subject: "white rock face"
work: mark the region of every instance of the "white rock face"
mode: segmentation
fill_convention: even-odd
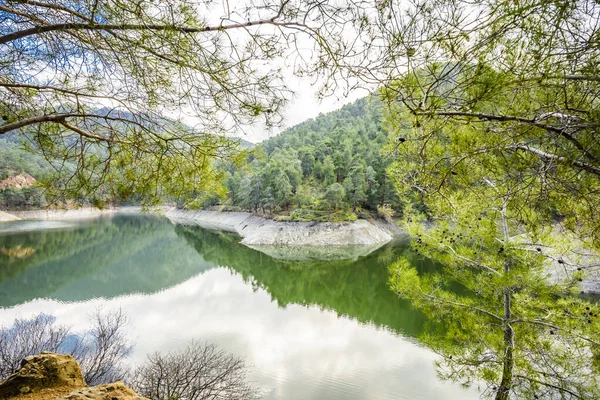
[[[19,220],[19,218],[11,214],[1,211],[0,212],[0,222],[6,222]]]
[[[81,207],[83,208],[71,209],[39,210],[15,211],[14,215],[23,220],[75,220],[91,218],[95,218],[104,215],[110,215],[115,213],[115,209],[101,209],[89,207]]]
[[[174,209],[165,213],[166,217],[177,223],[191,225],[197,225],[207,229],[235,232],[243,238],[242,243],[250,246],[269,245],[314,246],[381,245],[390,242],[396,232],[393,227],[387,227],[383,224],[376,224],[363,220],[339,223],[293,222],[279,222],[260,217],[246,212],[189,211],[188,211]]]

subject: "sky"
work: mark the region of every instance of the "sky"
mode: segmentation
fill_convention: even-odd
[[[366,89],[356,89],[347,94],[343,84],[330,96],[320,100],[316,96],[321,79],[313,77],[298,77],[293,73],[294,65],[293,60],[298,57],[297,50],[301,55],[301,59],[310,60],[314,51],[314,42],[305,35],[299,34],[295,37],[294,49],[290,48],[286,58],[271,60],[267,68],[282,68],[284,82],[295,94],[285,106],[282,125],[268,130],[263,124],[257,124],[251,127],[244,127],[244,131],[234,135],[248,141],[256,143],[277,135],[287,128],[294,126],[308,119],[339,109],[344,105],[370,94]],[[206,14],[206,21],[208,25],[217,26],[222,23],[229,23],[238,22],[246,1],[232,2],[225,0],[216,2],[201,11]],[[239,37],[241,45],[248,38],[244,31],[229,31],[230,37]],[[342,34],[350,39],[352,35],[351,30],[345,27]],[[269,29],[263,25],[261,33],[265,33],[264,29]],[[264,18],[266,14],[258,12]]]
[[[291,101],[286,105],[284,113],[284,122],[282,126],[270,130],[261,125],[253,126],[245,135],[241,133],[238,137],[251,142],[256,143],[277,135],[287,128],[294,126],[308,119],[317,117],[320,113],[324,114],[338,109],[345,105],[365,96],[369,94],[367,90],[356,90],[345,96],[342,91],[332,96],[324,98],[322,101],[317,98],[316,93],[318,89],[317,85],[313,84],[314,79],[304,78],[299,78],[291,74],[285,79],[290,85],[295,94]]]

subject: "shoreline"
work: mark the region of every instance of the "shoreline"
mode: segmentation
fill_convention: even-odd
[[[15,211],[0,211],[0,223],[4,222],[17,221],[21,220],[26,221],[39,220],[43,221],[56,220],[80,220],[91,219],[118,214],[153,214],[164,215],[166,208],[152,209],[144,211],[140,206],[127,206],[126,207],[108,208],[101,209],[92,207],[85,207],[69,209],[46,209]]]
[[[156,209],[144,210],[140,207],[122,207],[101,209],[90,207],[72,209],[12,211],[10,212],[0,211],[0,222],[5,222],[23,220],[78,220],[89,219],[120,214],[152,214],[164,216],[172,222],[184,225],[195,225],[211,230],[225,231],[235,233],[243,239],[242,243],[248,245],[344,246],[351,245],[374,245],[387,243],[396,237],[402,235],[403,231],[398,227],[383,221],[371,220],[361,220],[342,222],[303,222],[277,221],[247,212],[231,212],[200,210],[185,210],[165,207]]]
[[[226,212],[202,210],[198,211],[172,209],[163,214],[173,223],[188,226],[199,226],[205,229],[230,232],[235,233],[243,239],[239,243],[277,259],[296,260],[356,259],[369,254],[404,234],[398,227],[381,221],[373,221],[361,220],[335,223],[331,222],[303,222],[275,221],[246,212]]]
[[[296,222],[271,220],[248,212],[231,212],[200,210],[184,210],[166,207],[144,210],[140,207],[125,207],[105,209],[87,208],[63,210],[40,210],[20,211],[9,213],[0,211],[0,223],[24,220],[66,221],[85,220],[120,214],[151,214],[163,216],[173,223],[188,226],[198,226],[208,230],[232,232],[241,238],[240,243],[277,259],[298,260],[310,260],[353,259],[367,255],[396,239],[409,236],[397,226],[378,220],[360,220],[348,222]],[[584,278],[580,285],[583,292],[596,295],[600,294],[600,274],[595,271]],[[554,263],[548,266],[548,272],[557,279],[564,278],[560,265]]]
[[[372,221],[362,220],[343,222],[296,222],[271,220],[248,212],[227,212],[203,210],[196,211],[175,209],[167,210],[163,215],[173,222],[185,225],[196,225],[211,230],[217,230],[237,233],[242,239],[241,244],[256,246],[272,245],[317,246],[380,245],[388,243],[396,236],[403,234],[399,228],[381,221]]]
[[[362,220],[343,222],[296,222],[271,220],[248,212],[228,212],[201,210],[185,210],[165,207],[143,211],[141,207],[125,207],[105,209],[85,208],[62,210],[39,210],[21,211],[0,214],[0,221],[36,220],[49,221],[61,221],[85,220],[121,214],[143,214],[148,213],[163,216],[173,223],[188,226],[197,226],[210,230],[232,232],[241,237],[240,243],[277,259],[302,260],[356,259],[369,254],[396,239],[407,235],[398,227],[383,221],[374,220],[370,221]]]

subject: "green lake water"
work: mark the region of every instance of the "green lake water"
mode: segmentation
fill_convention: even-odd
[[[118,216],[86,221],[20,221],[0,224],[0,324],[8,325],[17,317],[28,317],[42,312],[56,316],[58,323],[71,325],[75,331],[87,329],[89,315],[98,309],[122,309],[129,318],[127,329],[134,348],[129,360],[132,364],[143,360],[148,353],[181,348],[194,339],[215,343],[244,359],[249,368],[249,377],[266,399],[477,399],[477,393],[437,379],[434,367],[435,355],[417,341],[426,320],[388,288],[388,266],[401,255],[410,257],[424,273],[437,267],[414,256],[405,244],[387,245],[368,255],[354,260],[326,261],[292,261],[278,260],[239,244],[239,238],[233,235],[173,224],[165,218],[142,215]]]

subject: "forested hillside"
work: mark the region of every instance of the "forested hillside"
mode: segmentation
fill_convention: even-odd
[[[343,107],[339,110],[310,119],[258,145],[250,159],[249,165],[244,169],[229,167],[225,174],[226,185],[229,191],[227,200],[229,204],[246,209],[284,215],[293,220],[328,220],[351,219],[372,214],[378,211],[382,215],[389,215],[392,208],[398,208],[397,199],[393,184],[385,172],[391,160],[381,155],[381,150],[387,139],[381,103],[377,98],[367,97]]]
[[[28,139],[24,135],[17,133],[9,133],[0,136],[0,209],[9,210],[38,209],[52,203],[52,199],[48,199],[40,183],[48,180],[52,175],[57,173],[55,167],[62,168],[69,173],[74,173],[77,168],[73,160],[60,160],[53,158],[51,154],[47,154],[48,160],[44,155],[27,150]],[[104,187],[100,186],[96,189],[96,193],[102,193],[110,199],[106,202],[114,205],[125,204],[141,204],[140,197],[132,193],[123,195],[119,193],[107,195]],[[34,183],[23,187],[12,184],[16,176],[33,177]],[[90,199],[84,195],[79,196],[71,196],[61,201],[74,201],[84,204],[90,204]],[[254,144],[243,139],[232,139],[238,142],[239,148],[247,150],[253,148]],[[109,113],[110,109],[98,109],[97,113],[102,114]],[[166,202],[173,201],[172,197],[163,196],[162,200]],[[99,153],[105,155],[105,151],[98,148]],[[54,168],[49,160],[56,160]],[[183,202],[190,199],[182,199]]]
[[[392,210],[399,207],[396,191],[386,172],[391,160],[380,153],[387,139],[381,101],[373,97],[366,97],[333,112],[310,119],[256,146],[249,154],[248,163],[242,167],[224,163],[220,168],[226,191],[214,191],[200,195],[196,205],[205,206],[224,204],[235,208],[274,214],[281,218],[295,220],[345,220],[376,215],[391,216]],[[0,180],[23,172],[39,180],[53,171],[50,165],[41,155],[34,156],[22,148],[19,137],[8,136],[0,141]],[[0,207],[6,209],[41,207],[45,203],[40,188],[33,187],[0,190]],[[240,139],[240,147],[247,149],[251,147],[250,143]],[[194,202],[189,198],[180,199],[180,204]],[[124,199],[113,199],[112,203],[117,204]]]
[[[18,188],[2,185],[1,184],[6,178],[24,173],[30,175],[36,179],[41,179],[45,176],[50,173],[50,165],[42,156],[28,152],[23,147],[18,141],[17,135],[5,135],[5,137],[0,138],[0,209],[14,209],[39,208],[45,204],[44,196],[41,189],[37,187],[26,187]]]

